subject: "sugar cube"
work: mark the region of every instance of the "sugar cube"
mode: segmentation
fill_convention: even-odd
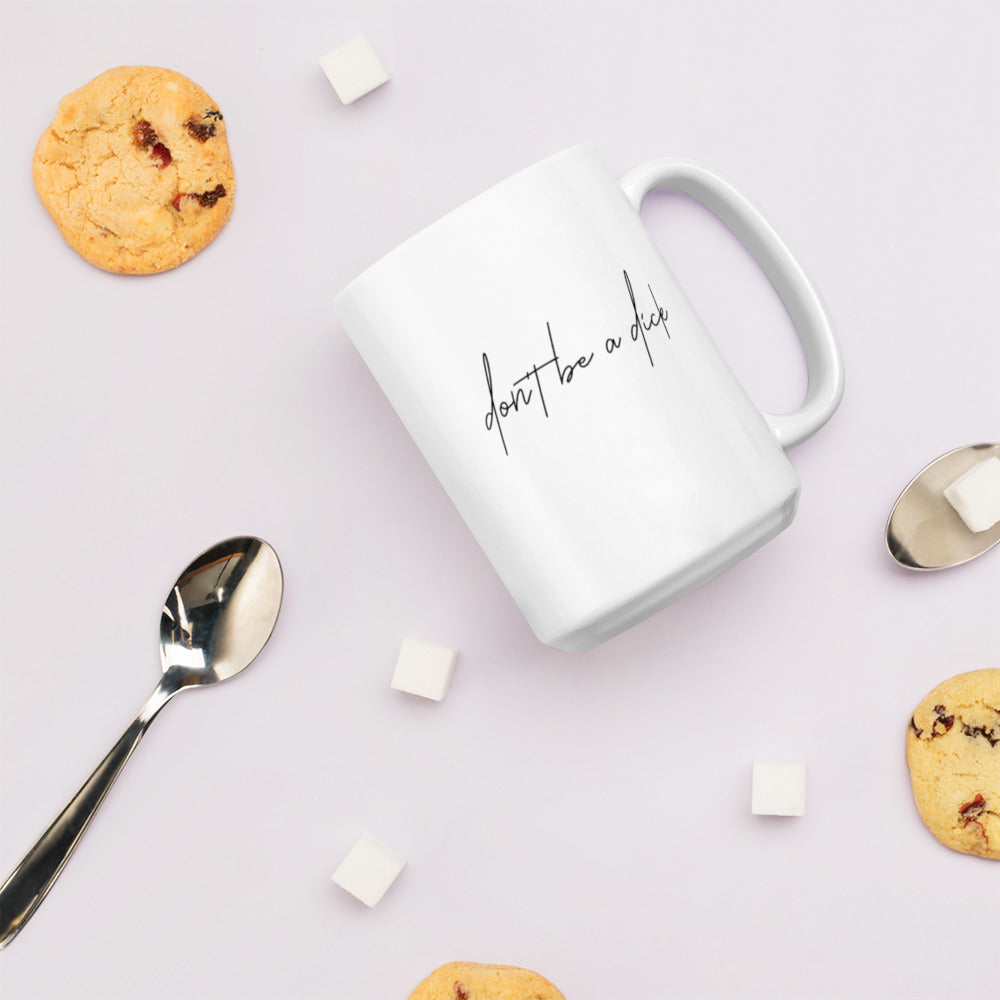
[[[408,637],[403,640],[390,686],[394,689],[440,702],[447,692],[458,655],[458,650],[443,644],[413,637]]]
[[[362,34],[354,37],[320,58],[319,63],[343,104],[349,104],[387,82],[390,78],[384,64],[369,39]]]
[[[381,899],[405,866],[406,860],[395,851],[369,834],[364,834],[347,854],[332,876],[333,881],[369,907],[374,907]]]
[[[944,491],[944,496],[956,511],[970,531],[978,533],[992,528],[1000,519],[1000,458],[990,457],[974,466],[948,486]]]
[[[802,816],[805,812],[806,765],[802,762],[779,760],[757,760],[753,763],[751,812],[755,815]]]

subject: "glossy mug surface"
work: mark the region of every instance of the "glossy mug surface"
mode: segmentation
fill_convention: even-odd
[[[413,237],[364,272],[335,298],[335,313],[541,642],[565,650],[586,650],[644,619],[753,551],[792,522],[801,484],[784,450],[818,430],[836,409],[844,387],[841,357],[826,311],[806,275],[758,209],[735,187],[702,166],[673,158],[648,161],[616,180],[593,147],[585,144],[553,156],[500,183]],[[802,341],[808,376],[806,398],[795,413],[776,415],[759,412],[729,368],[639,219],[640,201],[655,186],[690,193],[718,215],[751,252],[779,293]]]

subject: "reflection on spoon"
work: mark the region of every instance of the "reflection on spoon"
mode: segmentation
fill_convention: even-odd
[[[184,570],[163,606],[160,628],[160,649],[163,677],[139,714],[84,785],[25,856],[0,889],[0,949],[8,944],[35,912],[67,862],[101,803],[154,717],[175,694],[186,688],[214,684],[236,675],[254,660],[271,635],[280,608],[283,588],[282,570],[274,550],[264,541],[251,537],[237,537],[222,542],[203,553]]]
[[[1000,523],[985,531],[972,532],[944,496],[944,490],[963,474],[990,457],[1000,457],[1000,444],[987,443],[961,447],[947,453],[926,466],[906,487],[896,502],[887,524],[885,538],[890,553],[897,562],[910,569],[933,570],[959,565],[987,551],[1000,541]]]

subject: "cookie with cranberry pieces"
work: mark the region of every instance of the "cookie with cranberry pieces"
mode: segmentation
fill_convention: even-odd
[[[942,843],[956,851],[1000,860],[1000,669],[983,669],[957,675],[937,686],[923,699],[910,720],[906,742],[906,759],[910,772],[915,803],[925,824]]]
[[[38,142],[33,161],[34,184],[43,203],[69,245],[90,262],[107,271],[123,274],[151,274],[174,268],[197,254],[220,232],[230,217],[236,188],[223,115],[208,94],[197,84],[173,70],[146,66],[121,66],[105,72],[61,100],[55,117]]]
[[[469,962],[453,962],[440,967],[418,985],[408,1000],[565,1000],[563,994],[545,978],[530,970],[511,966],[484,964]]]

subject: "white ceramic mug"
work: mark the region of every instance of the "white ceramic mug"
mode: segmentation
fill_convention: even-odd
[[[486,191],[396,248],[346,287],[335,299],[335,313],[541,642],[565,650],[585,650],[633,625],[730,566],[787,527],[795,513],[801,484],[784,450],[816,432],[839,405],[843,384],[842,360],[826,311],[812,284],[768,222],[742,193],[706,168],[679,159],[653,159],[616,180],[593,147],[584,144],[550,157]],[[643,196],[658,186],[686,192],[717,214],[746,246],[776,288],[801,339],[809,377],[805,400],[797,411],[779,416],[758,411],[734,376],[639,219]]]

